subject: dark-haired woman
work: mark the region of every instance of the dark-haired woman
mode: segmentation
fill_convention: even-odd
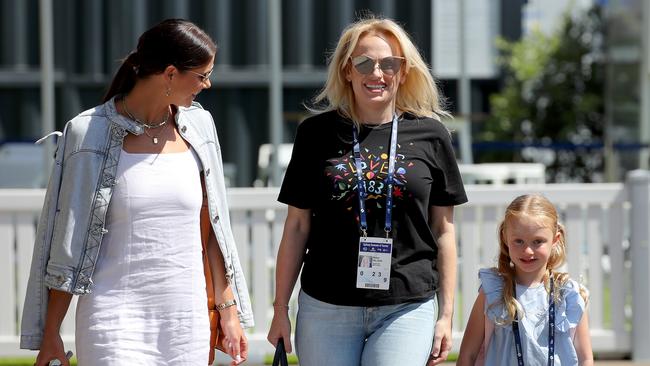
[[[211,226],[208,253],[226,347],[236,365],[247,357],[247,341],[242,328],[254,325],[247,289],[230,227],[220,151],[214,123],[210,114],[193,101],[197,94],[211,86],[210,78],[217,47],[207,34],[190,22],[170,18],[141,34],[137,47],[124,61],[112,82],[103,104],[82,113],[68,122],[56,148],[55,162],[38,228],[22,322],[21,348],[40,349],[36,365],[41,366],[56,358],[68,366],[59,329],[73,295],[79,295],[76,319],[76,349],[80,365],[208,365],[210,332],[206,301],[206,282],[203,271],[200,214],[203,204],[208,207]]]

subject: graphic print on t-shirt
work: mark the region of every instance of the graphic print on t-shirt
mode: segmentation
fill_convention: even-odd
[[[388,147],[384,146],[379,146],[368,148],[360,147],[362,169],[366,190],[366,208],[370,214],[374,209],[383,209],[386,201],[387,180],[389,163]],[[332,194],[330,199],[334,201],[342,201],[346,210],[351,210],[357,206],[357,188],[356,169],[353,152],[349,151],[344,157],[329,159],[325,172],[332,186]],[[393,205],[411,195],[406,189],[406,174],[408,169],[413,166],[413,162],[405,161],[404,155],[399,153],[401,144],[398,144],[395,165],[393,192]],[[342,155],[346,153],[342,151],[338,152]]]

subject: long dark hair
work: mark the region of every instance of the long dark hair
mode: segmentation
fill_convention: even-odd
[[[114,95],[127,93],[132,89],[138,79],[142,79],[154,74],[162,73],[170,64],[182,71],[203,66],[216,54],[217,47],[213,40],[201,29],[191,22],[181,19],[168,19],[159,23],[143,33],[139,38],[137,48],[126,57],[115,75],[103,100],[105,102],[111,99]]]

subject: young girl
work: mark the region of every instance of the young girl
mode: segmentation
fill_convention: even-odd
[[[499,229],[500,254],[497,268],[481,269],[479,275],[481,286],[467,325],[461,345],[458,365],[594,365],[586,309],[587,291],[565,273],[554,272],[565,260],[566,252],[564,227],[558,222],[557,211],[548,199],[540,195],[524,195],[516,198],[508,207]]]

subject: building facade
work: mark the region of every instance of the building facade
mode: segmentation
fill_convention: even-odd
[[[297,124],[307,115],[304,107],[323,85],[326,75],[326,61],[342,29],[350,22],[366,13],[393,18],[405,26],[440,80],[440,84],[452,111],[456,110],[459,73],[458,2],[433,0],[175,0],[52,0],[55,102],[55,123],[57,130],[78,113],[99,103],[121,59],[135,47],[138,35],[160,20],[171,17],[185,18],[198,24],[216,40],[219,48],[212,80],[213,87],[200,95],[197,100],[214,115],[233,186],[250,186],[258,175],[257,158],[259,145],[271,142],[281,143],[292,142]],[[10,141],[34,141],[43,135],[40,95],[39,0],[0,0],[0,143]],[[521,0],[465,0],[465,73],[469,81],[470,119],[479,120],[488,109],[488,95],[497,89],[499,76],[493,39],[498,36],[516,40],[521,34]],[[270,45],[281,45],[279,85],[274,84]],[[280,122],[271,122],[272,103],[280,103]],[[272,15],[277,8],[280,21],[279,32],[272,31]]]

